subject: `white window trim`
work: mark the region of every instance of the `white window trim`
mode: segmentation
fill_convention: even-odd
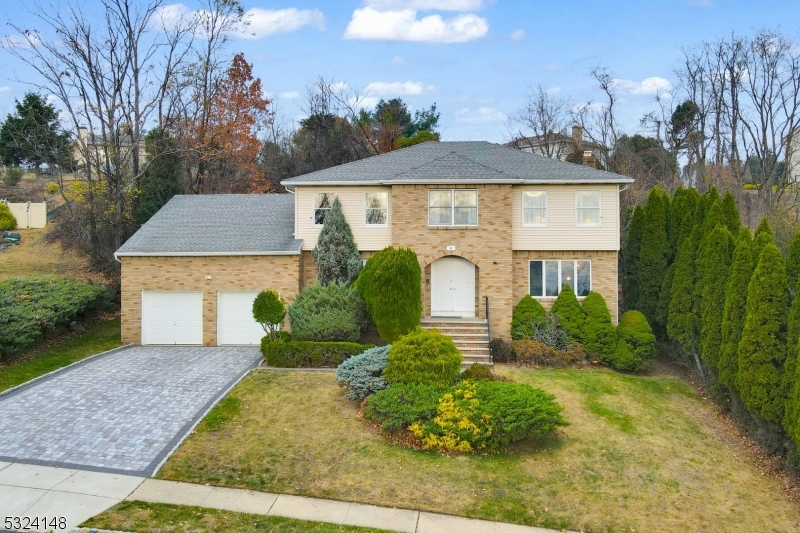
[[[531,189],[527,190],[523,190],[521,193],[521,207],[522,227],[548,227],[549,223],[549,200],[548,195],[546,190],[538,190]],[[545,223],[541,224],[525,224],[525,218],[524,213],[526,209],[524,205],[525,201],[524,200],[526,192],[543,192],[545,197]]]
[[[389,224],[389,216],[390,208],[389,204],[390,200],[390,196],[388,191],[366,191],[363,196],[364,226],[366,228],[387,228]],[[367,222],[367,194],[375,194],[377,193],[386,195],[386,224],[371,224]]]
[[[334,194],[334,199],[338,198],[338,193],[334,192],[318,191],[314,191],[311,196],[312,204],[312,212],[311,217],[313,226],[317,228],[322,228],[325,224],[317,224],[316,221],[315,213],[318,208],[316,206],[316,200],[315,198],[316,194]],[[331,209],[325,209],[329,211]]]
[[[576,227],[602,227],[602,191],[593,189],[583,189],[581,190],[575,190],[575,219]],[[578,214],[577,197],[579,192],[594,192],[598,194],[599,200],[598,211],[599,213],[598,222],[589,224],[585,223],[578,223],[579,218]],[[589,209],[587,208],[580,208],[583,209]]]
[[[590,293],[593,289],[593,268],[591,259],[561,259],[543,258],[541,259],[529,259],[527,273],[528,280],[527,289],[528,289],[527,294],[536,299],[548,301],[555,300],[558,296],[535,296],[530,294],[530,286],[531,277],[530,262],[537,261],[544,263],[546,261],[558,261],[559,265],[558,267],[559,295],[564,284],[560,282],[562,273],[561,264],[562,261],[574,261],[574,271],[575,281],[577,285],[577,261],[584,261],[589,263],[589,275]],[[543,264],[542,273],[542,282],[543,294],[546,288],[545,281],[545,269]],[[576,292],[577,300],[582,300],[586,298],[586,296],[578,296]]]
[[[428,227],[434,228],[445,227],[449,228],[452,227],[478,227],[480,218],[479,211],[479,198],[478,189],[458,189],[436,188],[428,189],[428,210],[427,219]],[[476,194],[476,224],[454,224],[455,210],[455,191],[474,191]],[[451,191],[451,224],[430,224],[430,195],[432,191]]]

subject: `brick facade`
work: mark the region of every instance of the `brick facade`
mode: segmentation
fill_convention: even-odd
[[[299,255],[282,256],[225,256],[203,257],[123,257],[121,266],[122,326],[122,342],[137,345],[141,343],[141,292],[145,290],[160,290],[203,291],[203,344],[209,346],[217,345],[217,291],[277,289],[287,302],[291,301],[299,290],[301,275]],[[212,276],[208,282],[205,276]]]

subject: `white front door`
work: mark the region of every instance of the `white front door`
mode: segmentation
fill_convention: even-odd
[[[470,317],[475,317],[475,265],[468,260],[458,257],[446,257],[434,261],[431,265],[431,316]]]
[[[142,345],[203,345],[202,305],[203,292],[163,291],[142,291]]]
[[[265,332],[261,325],[254,320],[252,308],[254,301],[259,291],[218,291],[218,316],[217,345],[260,345],[261,339],[265,336]]]

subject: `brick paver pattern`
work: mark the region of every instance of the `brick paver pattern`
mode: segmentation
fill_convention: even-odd
[[[163,451],[208,402],[220,393],[224,387],[261,358],[257,347],[133,347],[94,359],[58,374],[18,393],[0,398],[0,458],[34,461],[144,473],[155,467]]]

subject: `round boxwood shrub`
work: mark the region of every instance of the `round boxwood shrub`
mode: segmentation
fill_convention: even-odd
[[[421,269],[416,255],[411,249],[387,247],[372,256],[361,271],[355,285],[366,304],[367,310],[384,342],[391,343],[420,325],[422,311],[421,288]]]
[[[358,355],[351,357],[337,367],[336,378],[339,383],[350,388],[348,398],[352,400],[361,400],[381,390],[385,389],[388,385],[382,374],[388,363],[389,345],[372,348]]]
[[[17,222],[15,218],[6,204],[0,201],[0,231],[7,230],[12,230],[16,228]]]
[[[289,307],[288,312],[293,339],[309,341],[334,341],[357,342],[367,323],[364,302],[355,289],[340,282],[335,282],[328,285],[313,284],[299,293],[295,300]]]
[[[286,307],[283,299],[276,289],[268,289],[258,294],[253,302],[252,311],[255,321],[260,323],[270,339],[275,339],[281,323],[286,315]]]
[[[582,310],[584,315],[583,336],[584,347],[588,354],[595,356],[601,361],[606,362],[612,359],[617,346],[617,334],[612,322],[606,303],[601,295],[593,291],[588,294],[583,303]]]
[[[533,325],[539,321],[545,316],[546,312],[543,306],[536,300],[529,295],[525,295],[520,301],[513,311],[511,331],[511,336],[513,340],[520,340],[529,337],[533,335]]]
[[[455,382],[460,372],[462,357],[452,339],[434,330],[425,330],[418,328],[397,340],[391,347],[388,357],[388,365],[384,372],[384,377],[389,384],[408,383],[448,386]]]
[[[656,353],[655,344],[655,337],[645,316],[639,311],[631,310],[624,313],[617,328],[618,339],[617,346],[612,359],[608,362],[614,369],[635,372],[645,369],[654,358]]]

